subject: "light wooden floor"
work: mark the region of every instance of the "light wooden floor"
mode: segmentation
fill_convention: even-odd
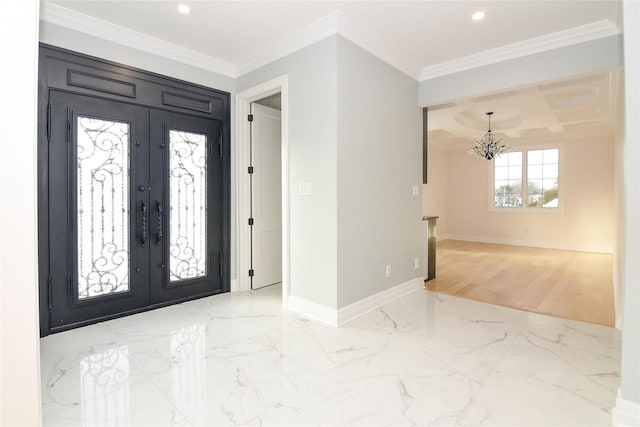
[[[426,289],[479,301],[571,319],[614,327],[614,310],[612,276],[612,255],[470,242],[451,240],[444,240],[437,243],[437,263],[436,278],[426,283]]]

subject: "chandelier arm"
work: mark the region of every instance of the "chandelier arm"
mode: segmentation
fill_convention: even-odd
[[[478,139],[474,141],[474,146],[467,151],[467,153],[490,161],[495,157],[508,152],[512,152],[512,148],[506,145],[503,139],[495,139],[491,129],[491,116],[494,112],[487,112],[489,127],[487,132],[482,139]]]

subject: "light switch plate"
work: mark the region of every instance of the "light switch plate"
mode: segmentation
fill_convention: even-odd
[[[300,183],[299,184],[299,195],[311,195],[312,193],[312,183],[306,182],[302,182]]]
[[[419,186],[418,184],[414,184],[413,187],[413,196],[418,196],[420,194],[419,191]]]

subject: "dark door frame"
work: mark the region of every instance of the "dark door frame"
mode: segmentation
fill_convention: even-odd
[[[172,304],[199,297],[204,295],[189,296],[167,302],[162,302],[145,307],[99,318],[60,328],[52,328],[50,319],[52,284],[52,277],[49,263],[50,257],[49,214],[49,140],[52,132],[50,93],[54,90],[151,108],[168,112],[218,120],[222,122],[221,146],[223,177],[223,208],[220,270],[222,277],[222,292],[228,292],[230,288],[230,215],[230,94],[225,92],[190,83],[45,44],[40,44],[38,91],[38,260],[39,276],[40,336],[67,329]]]

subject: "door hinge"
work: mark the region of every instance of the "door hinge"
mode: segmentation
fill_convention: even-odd
[[[249,226],[253,226],[254,224],[254,218],[249,218],[248,220],[248,224]]]
[[[253,114],[249,114],[248,116],[248,120],[249,122],[253,122],[254,118],[254,115]]]
[[[71,122],[69,121],[67,121],[67,143],[69,143],[71,139]]]
[[[254,168],[253,166],[249,166],[248,168],[248,172],[249,174],[253,174],[254,172]]]
[[[52,275],[50,274],[48,274],[48,284],[47,282],[48,289],[48,293],[47,297],[48,301],[48,311],[51,312],[52,310]]]
[[[254,269],[250,269],[248,272],[249,277],[254,277]]]
[[[223,277],[223,268],[222,270],[223,262],[223,256],[222,252],[219,252],[219,278],[222,279]]]
[[[52,112],[50,100],[47,105],[47,118],[46,129],[47,141],[50,142],[51,134],[51,116]]]

